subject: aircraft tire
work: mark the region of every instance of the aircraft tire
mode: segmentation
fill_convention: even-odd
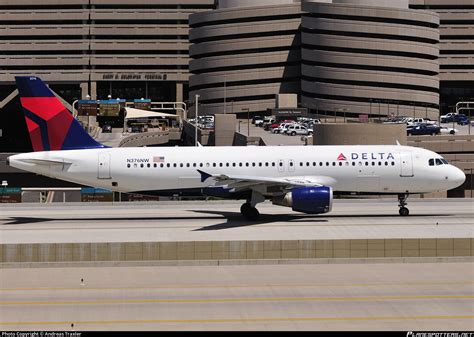
[[[254,207],[251,206],[250,203],[244,203],[241,207],[241,209],[240,210],[242,215],[248,220],[256,220],[259,216],[260,215],[258,210]]]
[[[409,214],[409,209],[405,207],[401,207],[399,210],[399,214],[402,216],[408,216]]]

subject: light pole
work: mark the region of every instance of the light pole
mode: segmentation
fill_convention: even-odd
[[[249,110],[251,109],[247,108],[242,108],[242,111],[247,111],[248,128],[248,137],[250,134],[250,129],[249,114]]]
[[[196,94],[195,97],[195,146],[198,146],[198,111],[198,102],[200,95]]]

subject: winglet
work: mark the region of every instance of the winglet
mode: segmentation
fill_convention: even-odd
[[[200,173],[201,177],[201,182],[203,182],[207,180],[208,178],[212,177],[212,175],[207,173],[200,170],[196,170]]]
[[[396,143],[399,147],[401,145],[398,140],[396,140]]]

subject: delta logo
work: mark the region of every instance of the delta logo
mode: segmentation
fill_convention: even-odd
[[[338,161],[344,161],[348,159],[344,156],[343,152],[342,154],[341,152],[337,158]]]

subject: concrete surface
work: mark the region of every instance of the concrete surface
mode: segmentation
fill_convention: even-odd
[[[179,330],[353,330],[464,331],[474,330],[474,263],[417,263],[411,264],[273,265],[241,266],[120,267],[94,268],[56,268],[4,269],[0,274],[0,330]]]
[[[275,206],[268,202],[257,205],[261,215],[258,221],[247,222],[241,216],[239,210],[241,202],[229,201],[166,201],[142,203],[91,203],[41,204],[0,204],[0,244],[39,243],[124,242],[158,242],[265,240],[329,240],[380,239],[417,239],[474,238],[474,204],[471,199],[408,199],[410,216],[401,218],[398,214],[397,199],[393,199],[343,200],[335,200],[332,213],[317,215],[307,215],[294,212],[285,207]]]

